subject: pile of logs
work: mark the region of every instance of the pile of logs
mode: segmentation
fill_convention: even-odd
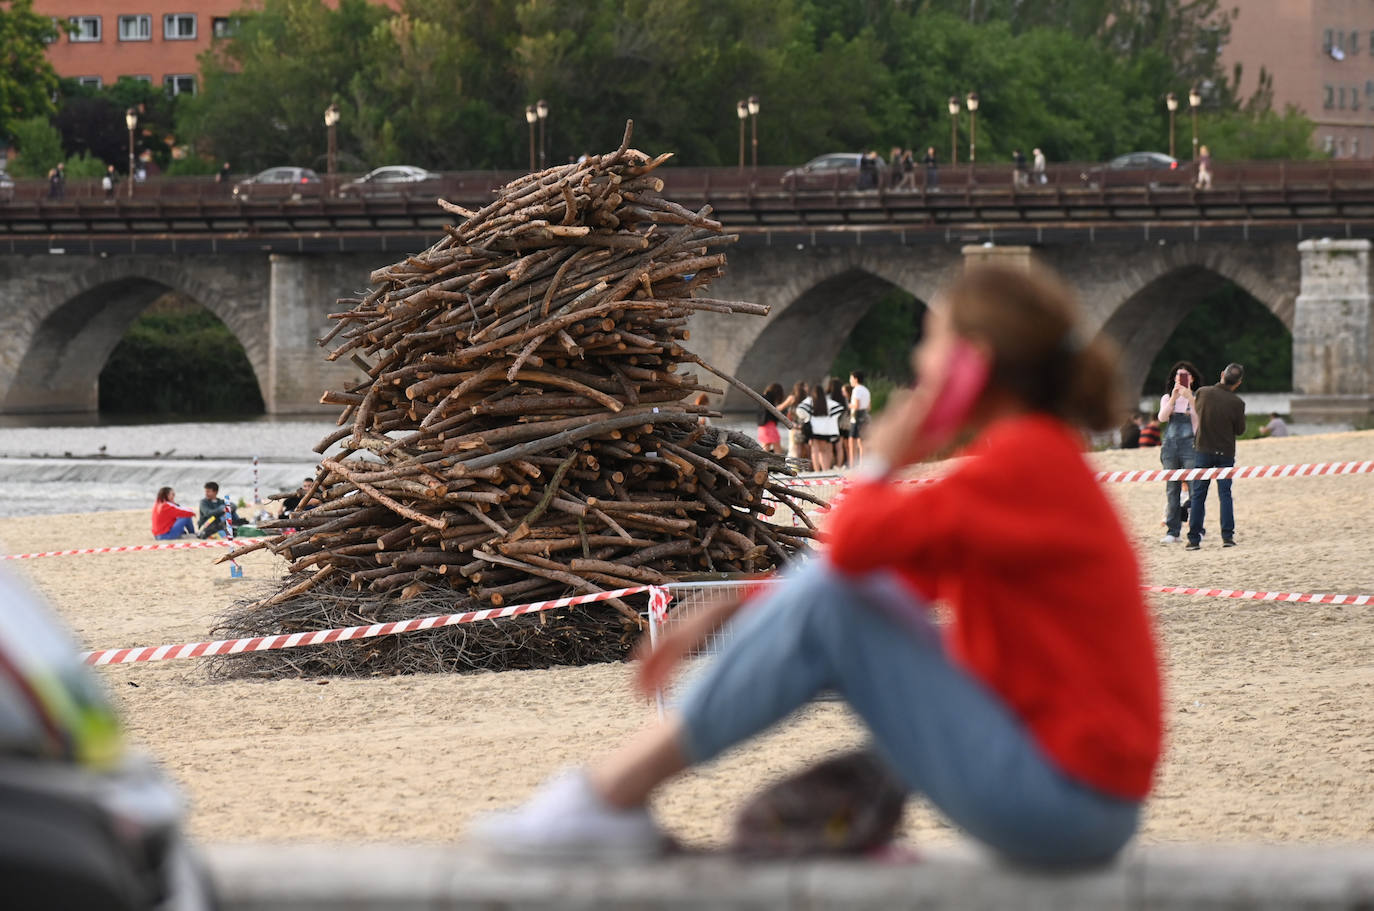
[[[617,151],[530,175],[503,187],[493,202],[475,213],[440,200],[439,205],[463,220],[428,250],[371,274],[372,292],[350,303],[321,345],[336,344],[329,358],[350,358],[367,376],[351,389],[326,392],[321,402],[342,406],[338,429],[316,447],[327,456],[306,495],[310,508],[273,524],[292,530],[239,547],[226,560],[263,546],[290,559],[291,577],[281,590],[250,606],[250,612],[290,602],[319,587],[348,588],[394,602],[442,589],[455,611],[676,580],[689,573],[751,573],[771,569],[805,548],[815,532],[797,500],[812,497],[775,481],[784,459],[761,450],[748,435],[708,426],[709,406],[688,403],[700,393],[724,394],[705,374],[731,384],[769,411],[762,397],[685,349],[688,319],[695,311],[765,315],[762,305],[706,298],[702,290],[726,265],[720,248],[736,240],[703,210],[694,212],[662,198],[654,169],[664,162],[629,147],[629,127]],[[638,612],[614,600],[627,625],[638,625]]]

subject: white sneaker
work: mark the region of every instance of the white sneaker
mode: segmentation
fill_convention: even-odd
[[[1180,540],[1180,536],[1169,534],[1167,534],[1161,538],[1161,543],[1179,543]]]
[[[668,841],[645,808],[623,810],[608,806],[592,789],[583,769],[571,769],[549,780],[538,789],[525,804],[511,810],[485,814],[474,820],[467,833],[468,842],[479,842],[488,853],[504,856],[545,860],[632,861],[651,858],[665,853]]]

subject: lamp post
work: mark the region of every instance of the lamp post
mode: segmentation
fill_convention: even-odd
[[[327,130],[327,173],[329,194],[333,194],[336,182],[337,140],[336,128],[341,116],[341,112],[335,103],[331,103],[324,111],[324,120]]]
[[[534,106],[530,105],[525,108],[525,116],[529,129],[529,169],[532,173],[536,168],[535,135],[535,124],[538,120],[538,116]]]
[[[125,120],[129,136],[129,163],[127,179],[127,197],[131,199],[133,195],[135,168],[134,132],[138,119],[138,115],[134,107],[126,109]]]
[[[1194,85],[1189,92],[1189,102],[1192,114],[1193,135],[1192,136],[1192,157],[1195,162],[1198,158],[1199,147],[1198,124],[1198,114],[1202,99],[1198,86]]]
[[[738,165],[740,173],[742,174],[745,166],[745,122],[749,115],[747,104],[744,100],[738,100],[736,107],[736,112],[739,123],[739,152]]]
[[[541,169],[546,168],[547,164],[545,136],[545,122],[549,114],[550,109],[547,101],[541,98],[536,104],[536,112],[539,124],[539,163]]]
[[[1175,127],[1176,111],[1178,107],[1178,99],[1175,93],[1171,92],[1166,95],[1165,101],[1169,114],[1169,154],[1171,158],[1176,157],[1175,152]]]
[[[747,110],[751,120],[752,142],[752,167],[756,172],[758,165],[758,142],[757,121],[760,108],[759,98],[755,95],[750,95],[747,101]]]
[[[948,100],[948,111],[951,117],[951,155],[950,162],[951,166],[957,164],[957,121],[960,108],[960,103],[957,96],[951,96]]]
[[[969,159],[971,169],[976,160],[976,116],[979,105],[979,98],[976,92],[970,92],[966,98],[966,104],[970,114],[970,146]]]

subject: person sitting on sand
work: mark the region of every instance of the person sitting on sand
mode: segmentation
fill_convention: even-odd
[[[226,520],[234,521],[234,505],[219,495],[219,486],[216,481],[206,482],[204,490],[204,497],[198,504],[197,531],[198,537],[205,539],[217,533],[226,532]]]
[[[871,428],[865,460],[828,523],[823,554],[796,567],[752,600],[673,714],[606,758],[551,780],[521,808],[480,818],[469,833],[497,850],[520,855],[630,859],[664,849],[666,841],[645,807],[660,783],[771,727],[826,689],[838,691],[866,724],[883,759],[911,791],[922,793],[955,824],[1008,860],[1045,867],[1104,863],[1135,834],[1160,755],[1162,734],[1160,670],[1135,556],[1115,510],[1085,459],[1080,425],[1103,431],[1115,425],[1114,354],[1107,341],[1086,342],[1071,294],[1059,281],[1037,270],[982,266],[965,271],[929,311],[914,361],[918,387],[896,398]],[[724,601],[686,621],[651,649],[637,671],[637,685],[648,694],[661,686],[689,653],[742,605]],[[900,484],[903,470],[958,437],[973,437],[962,460],[936,484]],[[931,614],[937,598],[950,611],[951,621],[938,627]]]
[[[1278,412],[1271,412],[1269,421],[1259,429],[1260,436],[1268,436],[1276,438],[1280,438],[1288,436],[1291,432],[1287,424],[1282,418]]]
[[[151,531],[156,540],[173,540],[188,534],[194,534],[195,528],[194,523],[195,513],[188,509],[184,509],[175,503],[175,490],[170,487],[162,487],[158,490],[152,513]]]

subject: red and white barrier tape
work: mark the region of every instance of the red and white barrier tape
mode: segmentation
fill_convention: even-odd
[[[236,547],[241,542],[230,540],[197,540],[186,542],[170,542],[166,543],[77,549],[56,551],[0,555],[0,560],[31,559],[49,557],[137,552],[218,547]]]
[[[1146,586],[1141,588],[1150,593],[1196,595],[1212,597],[1277,602],[1325,604],[1341,605],[1345,604],[1358,605],[1374,604],[1374,595],[1306,594],[1279,592],[1264,592],[1172,586]]]
[[[88,665],[107,665],[205,657],[289,648],[354,640],[450,626],[608,600],[651,591],[651,605],[657,599],[666,611],[667,593],[653,595],[654,587],[645,585],[586,595],[572,596],[553,600],[439,616],[425,617],[387,623],[317,631],[149,647],[105,649],[81,653],[82,660]]]
[[[1226,479],[1310,477],[1315,476],[1361,474],[1374,473],[1374,461],[1352,461],[1347,462],[1234,467],[1225,468],[1163,469],[1104,472],[1095,473],[1096,480],[1107,483],[1118,483]],[[851,482],[847,477],[838,475],[780,479],[781,486],[789,487],[844,486]],[[915,478],[904,483],[930,483],[937,478]]]

